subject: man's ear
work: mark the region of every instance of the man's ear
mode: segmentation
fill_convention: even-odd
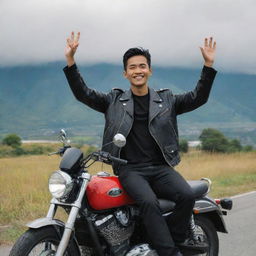
[[[150,70],[150,77],[153,73],[153,72],[152,68],[148,69]]]
[[[127,77],[127,73],[124,69],[123,74],[123,75],[126,79]]]

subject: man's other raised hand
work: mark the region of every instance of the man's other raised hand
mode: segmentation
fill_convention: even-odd
[[[205,63],[204,64],[205,66],[212,67],[212,66],[214,62],[215,55],[216,49],[216,41],[213,41],[213,39],[211,36],[208,40],[208,38],[205,38],[204,43],[204,47],[200,47],[200,49],[202,53]]]
[[[69,67],[73,65],[75,63],[74,56],[79,45],[80,32],[79,31],[76,35],[74,34],[76,33],[72,32],[70,37],[68,39],[67,37],[67,42],[65,50],[65,54],[67,62],[67,64]]]

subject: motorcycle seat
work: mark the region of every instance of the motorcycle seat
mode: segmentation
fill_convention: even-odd
[[[192,180],[194,181],[188,181],[188,183],[191,187],[196,199],[205,195],[207,192],[209,188],[209,183],[206,182],[202,180],[194,180],[196,181]]]
[[[161,212],[164,213],[174,210],[175,206],[176,206],[175,202],[169,200],[163,199],[158,199],[160,206]]]
[[[189,186],[190,185],[195,196],[195,199],[199,198],[203,196],[207,193],[209,186],[207,182],[199,180],[195,180],[197,181],[188,181]],[[161,212],[164,213],[174,210],[176,203],[172,201],[164,199],[158,199],[160,206]]]

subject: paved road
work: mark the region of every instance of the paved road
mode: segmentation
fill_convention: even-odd
[[[256,256],[256,191],[245,194],[233,197],[233,207],[232,211],[228,212],[228,216],[224,217],[229,233],[225,234],[219,233],[220,243],[220,251],[219,256]],[[9,250],[10,252],[10,247],[0,247],[0,256],[8,256]]]
[[[256,256],[256,191],[253,192],[249,193],[238,196],[233,197],[233,209],[228,214],[225,218],[226,223],[229,234],[219,234],[220,242],[220,251],[219,256]]]
[[[1,246],[0,249],[0,256],[8,256],[11,248],[8,246]]]

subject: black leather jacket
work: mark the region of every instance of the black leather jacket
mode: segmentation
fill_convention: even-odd
[[[149,88],[150,101],[149,106],[149,131],[159,146],[167,163],[171,166],[177,165],[180,160],[178,142],[177,115],[193,110],[207,102],[216,72],[213,68],[203,66],[201,77],[197,84],[196,88],[192,91],[183,94],[175,95],[168,89],[161,89],[157,91]],[[117,157],[120,157],[120,149],[112,143],[108,144],[113,138],[116,133],[122,133],[126,138],[129,133],[133,124],[133,100],[131,90],[124,91],[120,89],[113,89],[108,93],[103,93],[87,87],[80,74],[76,65],[63,68],[71,89],[78,100],[97,111],[104,113],[105,117],[105,125],[103,139],[103,146],[102,150],[106,151]],[[118,166],[113,166],[115,173],[118,174]]]

